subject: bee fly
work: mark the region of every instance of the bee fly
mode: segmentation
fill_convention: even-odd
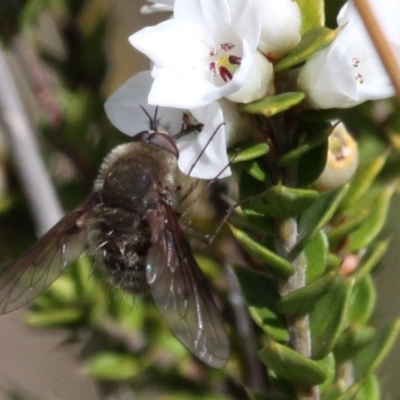
[[[66,267],[80,256],[87,245],[100,265],[104,267],[106,274],[115,285],[132,294],[151,293],[157,306],[174,334],[197,357],[211,366],[219,368],[225,364],[229,356],[229,344],[224,325],[205,278],[198,265],[185,238],[175,210],[177,160],[179,153],[174,139],[161,131],[151,130],[138,133],[130,143],[118,146],[107,156],[102,164],[91,195],[88,199],[60,221],[14,263],[0,270],[0,315],[12,311],[28,303],[59,277]]]

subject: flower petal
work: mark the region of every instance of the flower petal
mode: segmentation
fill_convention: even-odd
[[[273,82],[274,72],[272,63],[260,52],[256,51],[253,56],[253,60],[250,73],[249,73],[248,77],[238,91],[226,96],[228,100],[244,103],[248,103],[265,97],[268,93]]]
[[[325,49],[312,56],[307,62],[300,72],[297,82],[300,90],[304,92],[308,101],[312,107],[325,109],[330,108],[343,107],[350,99],[354,101],[358,101],[357,94],[356,81],[349,65],[343,64],[348,58],[343,55],[342,57],[343,50],[336,47],[332,49]],[[337,63],[332,62],[332,58],[338,60]],[[339,60],[344,62],[339,64]],[[337,51],[339,54],[335,56]]]
[[[128,80],[115,91],[107,100],[105,104],[106,115],[114,126],[122,132],[130,136],[133,136],[138,133],[150,129],[150,122],[148,117],[140,106],[143,106],[151,116],[155,115],[157,107],[152,105],[148,105],[147,99],[153,80],[149,71],[142,71]],[[182,117],[182,110],[171,108],[159,108],[157,112],[157,119],[160,125],[172,133],[176,133],[181,129]]]
[[[232,17],[232,25],[237,36],[246,41],[252,52],[256,50],[259,42],[261,29],[261,22],[262,14],[260,9],[264,0],[234,0],[230,1]]]
[[[194,77],[166,68],[161,68],[156,65],[153,69],[152,74],[154,77],[154,82],[149,95],[149,104],[157,104],[161,106],[182,108],[189,109],[200,107],[211,103],[223,97],[238,91],[245,81],[250,72],[252,64],[253,56],[246,42],[243,42],[243,58],[240,66],[233,76],[232,80],[221,86],[217,86],[207,79],[201,79],[198,77]]]
[[[161,67],[169,68],[177,72],[194,77],[203,77],[208,67],[207,59],[209,50],[203,42],[203,30],[197,25],[188,20],[179,19],[181,20],[172,19],[163,22],[155,26],[145,28],[129,37],[129,40],[131,44],[146,55],[156,64]]]
[[[215,86],[210,82],[204,79],[199,79],[176,72],[170,69],[155,67],[152,73],[154,77],[154,82],[150,92],[148,100],[150,104],[157,104],[161,106],[184,108],[186,109],[199,107],[205,105],[218,98],[218,93],[216,93]]]
[[[221,25],[230,24],[231,20],[231,14],[228,0],[200,0],[202,1],[194,0],[176,0],[174,10],[174,17],[177,19],[189,20],[197,25],[211,37],[217,38],[221,31]]]
[[[231,171],[229,167],[229,161],[226,148],[225,133],[225,125],[223,125],[223,116],[221,108],[218,103],[214,102],[204,107],[190,110],[192,114],[196,119],[204,124],[203,130],[199,133],[193,133],[180,139],[177,144],[180,151],[180,156],[178,162],[180,170],[187,174],[195,162],[195,165],[190,175],[191,176],[203,179],[212,179],[216,177],[221,178],[231,175]],[[204,153],[199,157],[199,156],[204,149]]]

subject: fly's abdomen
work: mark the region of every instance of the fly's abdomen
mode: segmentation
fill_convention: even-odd
[[[147,224],[138,214],[128,211],[120,209],[108,208],[103,206],[92,219],[89,239],[90,245],[95,254],[97,259],[104,267],[107,277],[111,280],[113,284],[130,293],[135,294],[142,294],[149,291],[149,286],[146,279],[146,260],[148,251],[150,244],[150,234]]]

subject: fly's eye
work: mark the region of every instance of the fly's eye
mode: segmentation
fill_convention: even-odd
[[[174,139],[168,135],[163,133],[156,132],[149,135],[148,138],[147,142],[153,144],[173,153],[178,159],[179,155],[179,151],[177,147]]]

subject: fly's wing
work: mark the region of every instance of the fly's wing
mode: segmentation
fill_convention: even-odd
[[[147,261],[147,280],[150,286],[152,295],[158,308],[165,318],[171,330],[186,347],[195,355],[203,361],[213,367],[220,368],[226,364],[229,356],[229,343],[226,331],[218,309],[214,301],[205,277],[200,269],[184,236],[174,211],[168,205],[163,205],[156,211],[149,214],[149,223],[153,242],[149,249]]]
[[[66,216],[60,221],[42,237],[14,263],[5,267],[0,267],[0,314],[4,314],[19,308],[32,300],[60,276],[67,266],[80,256],[84,249],[86,243],[85,230],[90,200]]]

